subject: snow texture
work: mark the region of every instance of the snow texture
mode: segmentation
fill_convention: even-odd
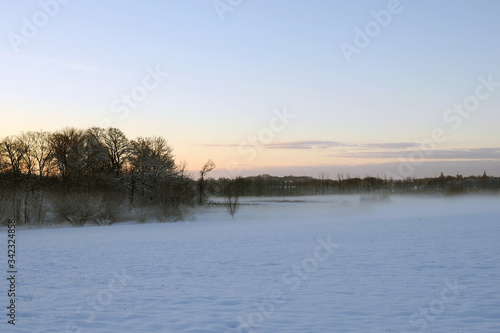
[[[242,205],[234,220],[219,206],[209,207],[199,211],[186,222],[137,224],[130,223],[101,227],[17,230],[17,314],[15,327],[7,323],[7,240],[5,228],[1,238],[4,260],[0,300],[3,309],[0,332],[324,332],[500,332],[500,196],[476,196],[451,198],[403,196],[382,200],[376,197],[342,196],[291,198],[242,198]]]

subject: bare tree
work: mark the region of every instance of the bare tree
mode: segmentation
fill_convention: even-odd
[[[162,209],[161,215],[166,215],[165,207],[170,205],[169,201],[172,197],[173,186],[172,181],[176,176],[177,172],[172,149],[164,138],[160,137],[140,137],[130,142],[130,150],[128,158],[130,166],[129,198],[131,207],[139,204],[140,210],[147,209],[155,210]]]
[[[106,170],[108,163],[108,151],[104,143],[105,130],[97,127],[93,127],[85,131],[83,138],[84,140],[83,150],[85,165],[84,169],[86,173],[96,174],[104,172]]]
[[[23,148],[20,141],[16,137],[12,136],[11,137],[7,137],[3,139],[0,143],[0,153],[4,158],[8,167],[9,167],[12,173],[15,177],[19,176],[21,173],[23,158]]]
[[[39,178],[41,180],[50,167],[52,156],[52,147],[50,144],[50,132],[40,131],[38,132],[28,132],[32,138],[32,144],[31,153],[36,165]]]
[[[49,172],[53,157],[50,142],[50,132],[39,131],[37,132],[29,132],[29,134],[32,138],[31,149],[32,158],[34,159],[39,179],[39,188],[36,197],[34,198],[35,220],[37,224],[42,224],[45,218],[46,210],[44,203],[45,197],[45,189],[42,183],[44,175]]]
[[[0,154],[5,162],[5,164],[12,175],[12,179],[9,192],[12,212],[11,215],[15,220],[21,222],[21,209],[22,205],[21,192],[21,180],[23,157],[23,149],[18,138],[11,136],[3,139],[0,143]]]
[[[164,138],[160,137],[139,137],[135,140],[131,141],[129,159],[132,169],[138,173],[150,175],[157,175],[157,176],[169,174],[175,171],[175,163],[173,155],[173,149],[169,146]]]
[[[60,174],[64,181],[67,181],[80,176],[84,173],[85,165],[85,157],[83,153],[84,145],[84,136],[82,131],[74,128],[67,128],[61,131],[53,133],[51,137],[51,147],[55,162]]]
[[[35,142],[34,137],[31,132],[23,133],[17,139],[19,147],[21,150],[22,168],[29,177],[34,173],[35,161],[33,151]]]
[[[22,169],[27,176],[22,178],[23,187],[22,185],[23,197],[22,201],[23,209],[23,224],[30,224],[32,212],[36,209],[37,204],[35,203],[37,195],[36,194],[35,184],[32,178],[35,165],[35,160],[33,157],[34,137],[29,133],[23,133],[15,140],[18,142],[18,146],[21,151]]]
[[[114,174],[118,177],[121,173],[124,164],[129,150],[129,141],[126,137],[124,133],[120,130],[116,128],[109,128],[105,131],[104,138],[104,144],[108,151],[109,167]]]
[[[344,174],[342,173],[338,173],[337,175],[339,187],[339,192],[343,194],[344,193],[343,188],[343,184]]]
[[[226,185],[224,195],[224,207],[227,212],[231,215],[232,219],[234,219],[234,216],[239,209],[240,204],[239,203],[239,191],[237,187],[236,181],[232,181]]]
[[[200,177],[198,181],[199,199],[199,205],[203,205],[203,200],[205,196],[205,177],[207,173],[213,170],[216,166],[214,162],[210,159],[205,163],[205,164],[200,171]]]

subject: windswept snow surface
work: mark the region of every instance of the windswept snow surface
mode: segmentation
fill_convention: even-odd
[[[2,229],[3,264],[0,301],[2,309],[1,332],[328,332],[500,332],[500,196],[476,196],[451,198],[429,197],[391,197],[389,201],[360,200],[360,196],[322,196],[295,198],[247,198],[233,221],[220,207],[209,207],[192,216],[189,221],[176,223],[120,224],[104,227],[17,230],[17,294],[15,327],[7,323],[7,231]]]

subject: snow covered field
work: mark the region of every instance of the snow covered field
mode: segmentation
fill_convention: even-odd
[[[2,308],[0,332],[391,332],[500,332],[500,197],[475,196],[450,198],[428,197],[394,197],[382,202],[359,201],[359,196],[324,196],[293,198],[246,198],[234,221],[219,207],[210,207],[196,213],[185,223],[120,224],[104,227],[17,230],[17,294],[15,327],[7,323],[7,239],[5,228],[1,237],[3,256],[0,303]]]

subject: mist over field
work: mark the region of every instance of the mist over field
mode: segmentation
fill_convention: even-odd
[[[18,265],[17,319],[14,331],[2,320],[0,330],[8,332],[103,332],[131,331],[152,332],[455,332],[467,331],[496,332],[500,329],[499,303],[500,255],[499,195],[476,195],[451,197],[435,196],[416,196],[340,195],[332,196],[241,198],[239,210],[232,219],[223,206],[215,204],[198,209],[182,223],[120,223],[109,226],[75,228],[17,229]],[[3,274],[0,287],[6,291],[8,281]]]

